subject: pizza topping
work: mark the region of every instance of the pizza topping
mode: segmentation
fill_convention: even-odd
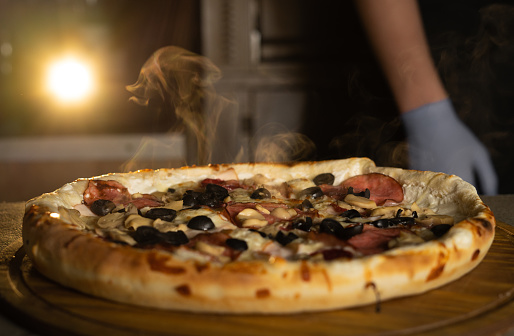
[[[310,217],[304,217],[306,218],[301,218],[292,223],[292,227],[293,229],[297,229],[303,231],[308,232],[311,230],[313,223],[312,218]]]
[[[380,253],[388,249],[388,244],[390,240],[399,236],[401,232],[406,229],[400,228],[392,228],[382,229],[376,228],[371,225],[363,225],[363,229],[362,233],[354,236],[350,238],[347,242],[356,249],[364,255],[369,255],[373,254]]]
[[[282,231],[278,231],[277,235],[275,236],[275,240],[281,244],[283,246],[285,246],[295,240],[299,238],[297,235],[291,232],[288,232],[287,235]]]
[[[426,226],[451,225],[450,226],[454,224],[454,220],[452,216],[444,215],[423,215],[425,216],[420,216],[416,221],[416,222],[424,224]]]
[[[175,217],[176,217],[177,213],[176,211],[170,208],[150,208],[144,215],[144,217],[156,220],[156,219],[160,219],[164,221],[172,222]]]
[[[313,204],[307,199],[304,199],[299,208],[303,211],[305,212],[310,210],[314,208]]]
[[[298,198],[304,198],[317,199],[323,196],[324,194],[322,190],[319,186],[314,186],[316,187],[311,187],[304,189],[298,193]]]
[[[162,232],[153,227],[149,226],[139,226],[135,231],[133,237],[134,239],[139,245],[144,246],[159,244],[167,244],[175,246],[186,244],[190,241],[189,240],[183,231],[171,232],[173,231],[166,232]]]
[[[321,223],[319,232],[331,234],[342,240],[347,240],[356,235],[361,233],[363,230],[363,225],[355,225],[349,226],[345,228],[339,222],[335,220],[330,218],[325,218]]]
[[[313,178],[313,182],[318,186],[324,184],[329,185],[333,185],[335,178],[335,176],[331,173],[322,173]]]
[[[288,208],[276,207],[278,208],[273,209],[270,214],[275,217],[279,219],[288,220],[297,215],[296,211],[294,209]]]
[[[377,205],[381,205],[390,200],[398,203],[402,202],[404,196],[402,187],[396,180],[389,176],[378,173],[369,173],[371,174],[358,175],[345,180],[342,184],[343,187],[348,188],[352,187],[357,192],[362,192],[369,188],[370,194],[370,199],[376,202]]]
[[[248,249],[248,244],[244,240],[233,238],[228,238],[225,242],[229,247],[237,251],[244,251]]]
[[[349,187],[348,190],[348,194],[349,194],[362,197],[369,199],[371,195],[371,194],[370,190],[366,188],[364,191],[359,192],[355,192],[353,188],[354,187]]]
[[[248,260],[269,256],[293,259],[329,260],[363,256],[402,246],[421,243],[442,236],[453,223],[453,217],[438,215],[415,204],[408,206],[400,204],[403,199],[403,191],[401,185],[389,176],[375,173],[360,175],[349,178],[339,185],[333,186],[335,178],[332,173],[322,173],[311,179],[303,178],[272,184],[268,178],[256,176],[242,180],[205,179],[198,182],[185,182],[168,187],[166,191],[149,194],[129,194],[127,188],[115,181],[91,181],[84,194],[85,204],[95,215],[96,219],[82,215],[80,227],[92,230],[104,238],[141,247],[173,248],[176,254],[185,258],[204,262],[208,260],[224,263],[234,259]]]
[[[362,217],[360,213],[360,212],[355,209],[350,209],[345,211],[339,216],[349,219],[357,218]]]
[[[363,208],[367,209],[371,209],[376,208],[377,204],[372,200],[361,196],[357,196],[353,194],[349,194],[344,198],[344,202],[354,206]]]
[[[120,183],[116,181],[111,180],[107,181],[101,180],[89,180],[88,186],[83,195],[84,203],[89,206],[99,199],[109,200],[114,202],[116,204],[124,204],[130,202],[131,196],[127,188]]]
[[[265,188],[262,187],[257,189],[250,195],[250,198],[255,199],[266,199],[271,198],[271,194],[270,191]]]
[[[440,237],[444,235],[452,226],[453,225],[447,224],[441,224],[435,226],[430,229],[432,232],[436,237]]]
[[[108,214],[117,207],[116,206],[111,200],[101,199],[97,199],[91,204],[90,209],[93,213],[99,216],[104,216]]]
[[[89,180],[88,186],[83,195],[84,203],[91,208],[95,201],[100,200],[108,201],[112,201],[115,205],[133,203],[138,209],[146,206],[153,207],[158,206],[163,204],[154,195],[138,194],[131,195],[126,187],[125,187],[119,182],[112,180]]]
[[[225,198],[229,196],[228,190],[222,186],[216,184],[208,183],[205,186],[205,191],[203,192],[191,190],[187,190],[184,194],[182,199],[183,201],[183,205],[187,207],[193,207],[203,205],[213,208],[217,207],[221,207],[223,202]]]
[[[194,217],[188,222],[187,227],[194,230],[207,231],[212,229],[216,227],[215,226],[213,222],[209,217],[202,215]]]
[[[99,218],[96,225],[101,228],[103,229],[110,228],[115,228],[121,225],[125,222],[125,215],[122,213],[111,213]]]
[[[129,228],[136,229],[141,226],[152,226],[154,220],[147,218],[145,218],[139,215],[135,214],[129,214],[124,221],[125,227]]]

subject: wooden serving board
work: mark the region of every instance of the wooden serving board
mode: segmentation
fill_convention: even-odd
[[[0,295],[9,307],[14,317],[30,325],[38,334],[61,335],[259,335],[422,335],[434,333],[438,335],[489,335],[507,330],[514,327],[514,235],[512,226],[499,223],[493,245],[482,263],[474,270],[455,282],[421,295],[397,299],[381,303],[379,313],[374,305],[351,309],[316,313],[307,313],[288,315],[232,315],[198,314],[151,309],[121,304],[89,296],[61,286],[45,278],[36,271],[25,254],[20,240],[15,241],[2,251],[2,262],[0,266]]]

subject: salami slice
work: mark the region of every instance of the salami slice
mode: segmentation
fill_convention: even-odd
[[[346,180],[341,184],[346,190],[350,187],[354,188],[354,192],[360,192],[370,189],[370,199],[374,201],[378,205],[384,204],[388,199],[399,203],[403,201],[404,195],[402,186],[392,177],[379,173],[368,173],[370,174],[357,175]]]
[[[399,228],[392,228],[382,229],[376,228],[371,225],[365,225],[362,233],[354,236],[347,241],[353,247],[364,255],[369,255],[383,252],[387,249],[387,245],[390,240],[398,236],[403,229]]]
[[[249,187],[245,185],[236,180],[225,180],[208,178],[206,179],[205,179],[201,182],[202,186],[206,186],[208,184],[213,184],[221,186],[230,191],[236,189],[241,188],[246,189]]]
[[[106,181],[102,180],[89,180],[88,186],[83,195],[84,203],[89,206],[95,201],[99,199],[102,199],[111,201],[118,205],[119,204],[125,204],[129,202],[131,198],[130,193],[127,188],[117,181],[111,180]]]
[[[83,195],[84,202],[87,206],[91,206],[95,201],[100,199],[112,201],[115,205],[132,203],[139,209],[145,207],[155,207],[164,204],[158,200],[154,195],[144,194],[137,198],[133,198],[128,189],[118,182],[113,180],[89,180],[88,186]]]

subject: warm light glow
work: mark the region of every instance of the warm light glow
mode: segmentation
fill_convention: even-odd
[[[86,97],[91,93],[93,86],[93,80],[91,70],[85,63],[72,58],[68,58],[56,62],[52,64],[49,70],[47,80],[47,84],[50,91],[53,94],[60,100],[66,102],[72,102],[84,99]]]
[[[58,213],[50,213],[49,216],[53,218],[57,218],[56,219],[60,218],[60,214]]]

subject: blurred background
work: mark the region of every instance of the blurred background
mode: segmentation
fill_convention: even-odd
[[[393,99],[365,38],[351,1],[307,0],[169,0],[165,1],[91,0],[0,0],[0,201],[22,201],[57,188],[77,178],[145,168],[176,167],[199,162],[192,135],[179,126],[174,111],[177,104],[164,97],[152,98],[146,106],[134,103],[126,86],[135,83],[145,62],[159,49],[169,46],[176,46],[207,57],[220,69],[222,76],[215,84],[215,92],[229,102],[217,111],[210,108],[194,113],[217,114],[216,139],[210,139],[212,152],[207,162],[227,162],[272,159],[315,160],[365,156],[373,158],[379,165],[407,167],[404,134]],[[500,178],[500,193],[512,193],[514,189],[512,174],[514,141],[514,9],[512,1],[456,0],[452,1],[422,0],[420,4],[433,55],[459,114],[489,148]],[[263,146],[261,140],[277,135],[278,147],[287,152],[281,156],[276,147]]]

